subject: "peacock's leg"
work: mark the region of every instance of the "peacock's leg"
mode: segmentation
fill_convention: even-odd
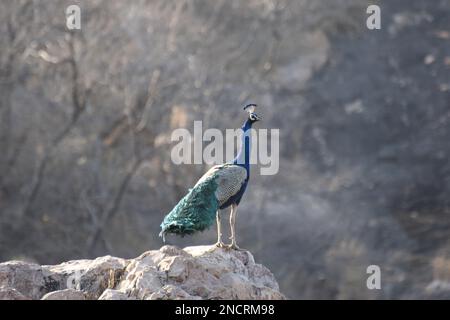
[[[220,211],[217,211],[216,218],[217,225],[217,229],[218,239],[216,244],[214,245],[217,247],[221,248],[225,247],[225,245],[222,241],[221,224],[221,222]]]
[[[228,248],[236,250],[243,250],[237,245],[236,241],[235,226],[236,219],[237,207],[236,203],[231,205],[230,222],[231,233],[230,240],[232,241]]]

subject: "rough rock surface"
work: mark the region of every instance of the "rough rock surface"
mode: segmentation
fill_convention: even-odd
[[[182,249],[172,246],[164,246],[159,250],[148,251],[134,259],[124,259],[108,256],[98,258],[94,260],[75,260],[52,266],[16,261],[0,263],[0,299],[88,300],[95,299],[105,300],[166,299],[286,299],[279,291],[278,284],[273,275],[267,268],[255,262],[251,253],[247,251],[237,251],[221,249],[209,246],[198,246]]]
[[[0,287],[0,300],[31,300],[25,296],[15,289],[10,287]]]
[[[86,297],[84,292],[79,290],[73,289],[67,289],[63,290],[60,290],[51,292],[43,296],[41,300],[86,300]]]

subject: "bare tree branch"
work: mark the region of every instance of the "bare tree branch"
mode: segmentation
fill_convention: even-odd
[[[88,252],[92,253],[96,246],[99,240],[105,241],[103,236],[103,232],[108,223],[118,210],[120,206],[121,202],[131,180],[139,168],[142,162],[140,161],[134,161],[134,162],[125,175],[114,197],[111,205],[104,214],[101,219],[101,222],[97,226],[93,232],[91,237],[88,241]]]
[[[32,216],[32,206],[37,196],[44,179],[44,174],[49,161],[65,137],[69,134],[76,124],[84,110],[85,110],[87,97],[89,91],[82,87],[79,74],[74,45],[75,40],[73,35],[69,33],[68,35],[69,41],[70,55],[67,60],[71,69],[72,77],[72,87],[71,91],[72,103],[72,115],[70,120],[62,130],[53,140],[48,147],[43,158],[40,160],[33,178],[31,186],[31,190],[25,202],[23,209],[23,216]]]

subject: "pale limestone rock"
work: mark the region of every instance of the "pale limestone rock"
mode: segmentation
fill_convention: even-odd
[[[166,285],[160,289],[156,292],[152,293],[147,299],[148,300],[199,300],[202,298],[198,296],[192,296],[182,289],[173,285]]]
[[[29,263],[21,261],[11,261],[0,264],[0,286],[11,288],[15,289],[23,295],[32,299],[40,299],[41,296],[47,292],[46,287],[53,287],[52,282],[45,274],[40,265],[33,263]]]
[[[250,252],[221,249],[211,246],[198,246],[182,249],[172,246],[164,246],[159,250],[148,251],[136,258],[127,260],[109,256],[101,257],[94,260],[75,260],[52,266],[41,266],[31,263],[13,261],[0,264],[0,297],[7,299],[19,299],[24,298],[54,300],[96,299],[109,300],[202,299],[286,299],[279,291],[278,285],[272,273],[262,265],[256,264]]]
[[[13,288],[7,287],[0,287],[0,300],[32,300],[22,294],[17,290]]]
[[[43,296],[41,300],[86,300],[85,292],[72,289],[64,289],[66,290],[61,290],[50,292]]]
[[[106,289],[99,298],[98,300],[136,300],[131,297],[129,297],[123,292],[117,290],[111,289]]]
[[[88,299],[98,299],[103,292],[108,288],[114,287],[122,273],[128,262],[124,259],[109,256],[105,256],[92,260],[76,260],[67,262],[54,266],[42,266],[42,268],[52,274],[52,279],[57,279],[60,284],[60,288],[70,288],[83,291],[85,292]]]

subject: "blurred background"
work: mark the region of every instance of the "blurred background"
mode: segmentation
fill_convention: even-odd
[[[271,268],[288,298],[327,299],[450,298],[450,21],[450,0],[396,0],[392,1],[340,0],[214,0],[108,0],[70,1],[2,0],[0,10],[0,261],[23,259],[48,264],[109,254],[129,258],[163,245],[158,235],[161,219],[207,169],[206,165],[174,165],[170,159],[172,130],[183,127],[192,130],[194,120],[202,120],[204,128],[238,128],[246,118],[241,106],[247,102],[259,103],[262,119],[258,128],[280,128],[280,172],[274,176],[260,176],[257,169],[237,213],[238,244],[254,253],[256,261]],[[216,231],[212,230],[186,238],[169,237],[168,243],[183,246],[214,243]],[[68,31],[64,12],[71,3],[81,6],[81,31]],[[368,290],[366,268],[373,263],[381,267],[383,290]],[[381,30],[369,30],[366,26],[368,4],[381,6]]]

